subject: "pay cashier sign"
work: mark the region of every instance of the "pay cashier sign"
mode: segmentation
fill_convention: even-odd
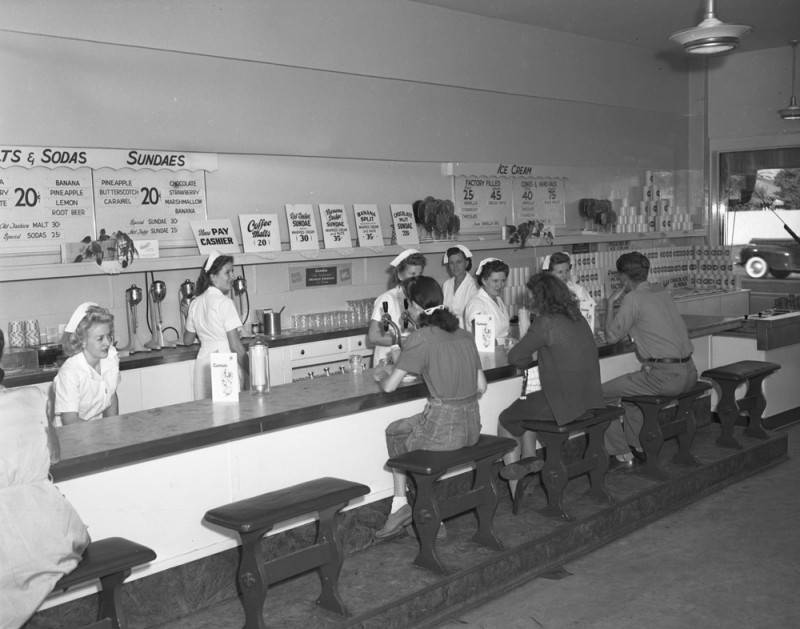
[[[214,219],[216,220],[196,221],[191,221],[191,226],[200,254],[207,254],[213,251],[217,251],[221,253],[239,253],[239,246],[230,219]]]

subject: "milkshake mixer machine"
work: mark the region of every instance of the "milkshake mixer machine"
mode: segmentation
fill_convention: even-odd
[[[148,293],[148,303],[149,325],[151,333],[151,339],[144,345],[151,349],[159,350],[165,347],[163,321],[161,307],[161,303],[166,296],[166,286],[163,281],[152,279]]]
[[[137,336],[138,326],[137,307],[142,302],[143,294],[142,290],[133,283],[125,292],[126,313],[128,333],[128,345],[118,348],[119,351],[127,351],[132,354],[137,352],[148,351]]]
[[[179,302],[180,330],[178,343],[183,345],[183,340],[186,329],[186,322],[190,303],[194,297],[195,288],[194,283],[187,278],[181,285],[179,289]]]

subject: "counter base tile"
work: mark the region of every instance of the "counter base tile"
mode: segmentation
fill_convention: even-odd
[[[530,485],[522,512],[514,517],[505,483],[499,482],[500,503],[494,525],[507,550],[496,552],[469,541],[477,526],[473,513],[447,520],[447,540],[437,545],[442,560],[456,571],[446,578],[411,565],[418,548],[415,537],[403,536],[379,544],[373,541],[373,532],[382,525],[390,503],[387,499],[345,512],[346,554],[339,590],[353,616],[345,620],[313,605],[319,593],[319,577],[313,572],[270,587],[264,609],[267,626],[295,629],[371,626],[398,628],[422,624],[428,625],[499,595],[520,582],[537,576],[740,480],[781,462],[787,457],[788,435],[777,432],[764,442],[736,433],[745,449],[733,452],[714,445],[720,428],[712,423],[698,430],[692,451],[704,464],[694,469],[671,464],[676,443],[669,439],[661,453],[663,466],[674,478],[660,483],[634,474],[610,474],[606,482],[617,503],[613,506],[599,505],[584,495],[589,485],[585,478],[574,479],[568,486],[565,499],[576,519],[566,523],[543,517],[536,510],[547,502],[539,485]],[[243,611],[233,589],[239,551],[233,549],[129,583],[124,587],[124,603],[132,628],[191,629],[242,627]],[[61,629],[92,620],[97,598],[93,595],[38,613],[25,629]],[[309,524],[265,539],[267,558],[302,546],[315,534],[315,524]],[[468,474],[449,478],[449,490],[468,482]]]

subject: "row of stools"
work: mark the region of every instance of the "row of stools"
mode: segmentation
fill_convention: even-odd
[[[348,612],[337,588],[343,561],[342,532],[336,516],[352,500],[371,492],[367,485],[327,476],[208,510],[205,521],[236,532],[241,538],[241,557],[237,578],[245,614],[245,629],[264,629],[263,610],[269,585],[314,569],[318,571],[322,589],[316,603],[327,610],[346,616]],[[482,434],[476,445],[449,452],[413,451],[389,459],[386,466],[405,473],[413,480],[413,524],[420,542],[415,564],[441,574],[449,573],[436,552],[437,533],[442,520],[474,509],[479,523],[473,541],[493,549],[504,549],[501,541],[494,532],[493,521],[498,503],[496,481],[498,460],[517,445],[512,439]],[[609,461],[602,438],[610,422],[622,417],[622,407],[610,406],[589,411],[573,422],[563,426],[533,417],[526,422],[525,428],[535,431],[544,448],[545,461],[541,478],[548,500],[544,514],[569,519],[562,502],[568,479],[588,473],[590,482],[589,495],[604,502],[614,502],[604,483]],[[680,464],[699,465],[690,451],[696,429],[694,403],[713,387],[709,382],[700,381],[690,390],[678,396],[634,396],[622,400],[639,406],[645,418],[640,439],[647,458],[643,473],[659,480],[670,478],[658,461],[665,438],[678,438],[678,450],[673,461]],[[741,416],[747,416],[746,435],[767,438],[760,419],[766,404],[762,388],[763,379],[781,367],[777,364],[758,361],[742,361],[705,371],[702,375],[720,388],[718,411],[722,432],[716,444],[725,447],[742,448],[733,435],[734,426]],[[126,628],[119,601],[122,583],[134,566],[153,560],[156,554],[150,549],[118,537],[92,543],[77,570],[58,581],[57,590],[95,579],[102,580],[100,617],[106,619],[91,627]],[[317,537],[312,545],[265,562],[261,539],[279,523],[312,513],[318,513]],[[437,498],[434,485],[451,469],[474,466],[471,487],[461,494]],[[568,440],[583,433],[587,441],[580,457],[568,457],[565,452]],[[519,481],[514,500],[514,513],[518,513],[527,477]],[[743,398],[735,400],[735,390],[744,383],[748,386]]]

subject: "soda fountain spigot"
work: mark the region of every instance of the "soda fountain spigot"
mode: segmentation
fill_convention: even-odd
[[[402,330],[407,331],[410,327],[410,329],[415,330],[419,328],[416,322],[408,312],[409,302],[406,297],[404,300],[404,309],[401,315]]]
[[[400,344],[401,332],[399,328],[392,318],[388,311],[388,302],[384,301],[382,304],[383,313],[381,317],[381,320],[384,332],[388,332],[390,328],[394,339],[394,343]]]

